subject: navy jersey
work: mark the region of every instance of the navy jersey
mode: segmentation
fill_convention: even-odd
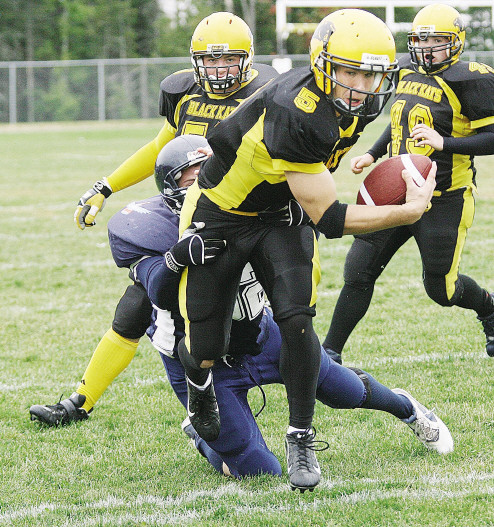
[[[113,258],[118,267],[128,267],[145,256],[152,256],[163,255],[178,241],[178,231],[179,217],[170,210],[163,202],[162,197],[158,195],[149,199],[130,203],[108,221],[108,235]]]
[[[153,344],[159,351],[171,356],[175,353],[179,341],[184,335],[184,322],[179,311],[178,300],[178,285],[180,275],[169,270],[166,266],[163,256],[178,240],[178,216],[172,212],[159,195],[145,200],[131,203],[112,217],[108,223],[108,236],[113,257],[118,267],[128,267],[139,262],[134,272],[146,289],[154,307],[151,323],[147,333]],[[261,351],[255,339],[262,340],[262,331],[258,339],[260,322],[264,305],[264,293],[249,263],[243,271],[234,311],[229,355],[238,356],[248,353],[254,355]],[[152,289],[158,283],[170,291],[160,292]],[[153,276],[153,272],[167,275],[165,280],[160,280]]]
[[[176,135],[193,134],[208,137],[210,131],[218,122],[223,120],[235,110],[241,102],[270,80],[278,75],[277,71],[272,67],[264,64],[255,64],[252,69],[252,73],[250,81],[237,91],[229,94],[208,94],[195,82],[193,69],[183,70],[170,75],[161,82],[160,91],[159,114],[166,117],[169,125]]]
[[[281,75],[263,87],[236,110],[235,117],[220,122],[212,131],[208,139],[215,155],[203,164],[199,177],[199,186],[207,197],[223,209],[247,212],[256,212],[283,207],[292,196],[286,181],[285,171],[316,173],[323,172],[326,167],[335,170],[344,154],[350,149],[370,119],[354,118],[338,118],[332,104],[316,85],[313,74],[309,68],[297,68]]]
[[[430,75],[415,72],[408,56],[400,60],[400,71],[394,100],[391,109],[391,139],[390,152],[392,156],[404,153],[423,154],[437,162],[436,190],[441,191],[453,190],[475,184],[475,169],[472,156],[468,155],[435,150],[429,145],[416,146],[415,141],[410,138],[410,132],[415,125],[422,123],[434,129],[443,137],[466,137],[476,133],[476,129],[494,124],[494,70],[489,66],[474,62],[458,62],[441,72]]]

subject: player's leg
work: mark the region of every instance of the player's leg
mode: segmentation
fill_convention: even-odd
[[[140,337],[144,335],[149,324],[152,308],[144,288],[140,284],[136,283],[127,288],[117,306],[112,326],[102,338],[95,349],[77,390],[69,398],[65,399],[54,405],[33,405],[30,409],[31,419],[40,421],[50,426],[58,426],[85,419],[103,393],[113,381],[130,363],[135,355]]]
[[[247,392],[254,385],[245,367],[235,363],[230,367],[220,361],[213,368],[214,382],[221,420],[221,429],[219,437],[214,441],[207,443],[195,431],[191,424],[188,430],[184,430],[193,441],[197,449],[213,466],[219,472],[236,477],[242,477],[262,474],[281,475],[281,467],[277,458],[268,448],[253,416],[247,400]],[[187,406],[187,387],[185,379],[185,373],[179,361],[162,355],[162,357],[171,385],[183,405]]]
[[[323,357],[321,363],[321,369],[318,388],[318,400],[334,408],[361,408],[384,411],[393,415],[401,420],[411,428],[419,440],[428,448],[442,454],[450,453],[453,449],[453,440],[447,427],[437,415],[420,403],[405,390],[397,389],[392,390],[383,385],[367,372],[356,368],[346,368],[338,364],[328,357]]]
[[[184,407],[187,408],[187,386],[184,369],[179,360],[160,353],[160,356],[164,365],[170,384],[176,395]],[[182,423],[182,427],[187,436],[193,441],[195,447],[209,462],[218,472],[223,473],[223,462],[220,456],[209,446],[205,440],[200,437],[190,423],[189,417]]]
[[[289,425],[285,441],[287,454],[288,471],[292,488],[298,488],[302,491],[308,489],[312,490],[320,481],[320,470],[314,451],[314,432],[312,425],[317,379],[320,361],[320,344],[312,325],[312,318],[315,314],[316,287],[320,277],[317,243],[313,230],[308,226],[269,229],[257,245],[252,255],[251,264],[271,303],[275,319],[280,329],[282,339],[279,368],[286,388],[289,410]]]
[[[228,213],[214,206],[201,192],[197,184],[193,184],[189,189],[181,212],[179,230],[182,234],[192,221],[205,223],[204,236],[210,235],[227,240],[226,250],[209,265],[188,267],[182,274],[179,289],[179,297],[180,311],[185,323],[185,339],[179,347],[179,356],[186,372],[188,392],[187,411],[192,424],[201,437],[212,442],[220,434],[220,423],[217,403],[210,369],[215,360],[224,355],[228,348],[231,324],[237,291],[243,269],[248,260],[248,248],[240,245],[245,237],[250,240],[251,232],[249,228],[253,218]]]
[[[367,311],[373,295],[374,284],[390,260],[397,251],[411,236],[409,231],[406,227],[402,227],[364,235],[356,236],[354,241],[346,257],[344,269],[344,285],[339,295],[333,314],[329,330],[322,344],[333,359],[340,363],[343,349],[351,333]]]
[[[188,414],[192,424],[201,437],[208,441],[212,441],[220,434],[220,423],[211,368],[213,363],[227,352],[236,295],[245,261],[240,261],[233,244],[227,244],[226,250],[210,265],[189,267],[182,275],[179,292],[181,313],[184,318],[186,338],[180,343],[178,350],[180,359],[186,371],[188,391]]]
[[[321,346],[321,365],[318,379],[316,396],[320,402],[333,408],[366,408],[387,412],[400,419],[410,427],[425,446],[440,453],[447,453],[453,449],[452,437],[446,427],[434,412],[428,410],[409,394],[403,390],[390,390],[364,371],[343,367],[332,360]],[[282,382],[279,370],[279,360],[281,341],[279,330],[270,313],[266,308],[261,324],[260,342],[262,347],[262,353],[254,357],[249,357],[247,366],[253,378],[259,385]]]
[[[419,224],[413,228],[422,257],[424,286],[429,297],[440,305],[448,307],[453,305],[475,311],[484,328],[486,336],[486,350],[489,355],[494,356],[494,300],[487,290],[483,288],[473,279],[465,275],[459,274],[459,266],[468,230],[472,224],[474,215],[474,200],[471,189],[461,189],[443,195],[439,198],[433,199],[433,206],[423,217]]]

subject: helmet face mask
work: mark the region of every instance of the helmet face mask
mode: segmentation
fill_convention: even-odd
[[[254,53],[252,33],[246,23],[238,17],[230,13],[224,12],[217,12],[205,18],[199,23],[194,32],[191,41],[190,53],[196,81],[206,93],[219,94],[227,94],[237,90],[251,78],[251,71]],[[207,58],[218,61],[224,58],[223,64],[204,64]],[[236,55],[234,63],[228,64],[228,59]]]
[[[383,21],[366,11],[355,9],[344,9],[332,13],[322,20],[311,39],[310,52],[311,66],[317,85],[333,104],[337,112],[348,115],[375,117],[380,113],[394,90],[393,73],[398,70],[394,40],[391,33]],[[352,70],[360,75],[353,75],[357,78],[368,71],[371,75],[368,89],[364,89],[361,82],[356,85],[350,80],[345,83],[337,78],[340,70]],[[346,94],[343,99],[337,92]]]
[[[193,55],[191,59],[194,65],[195,77],[196,81],[206,93],[225,94],[239,89],[241,85],[249,80],[251,75],[251,70],[245,66],[249,57],[244,53],[215,52],[210,54],[204,54],[197,53]],[[230,58],[235,57],[235,63],[231,65],[211,65],[205,64],[205,59],[220,59],[225,56],[225,62]]]
[[[412,31],[408,33],[408,49],[413,67],[419,72],[419,67],[428,74],[442,71],[457,61],[464,48],[465,36],[465,25],[459,13],[454,8],[444,4],[432,4],[420,10],[414,19],[412,26]],[[424,41],[440,37],[445,41],[429,45],[423,45]],[[443,51],[447,52],[442,60],[438,60],[437,54]]]
[[[383,65],[376,65],[361,63],[357,66],[344,63],[342,58],[333,56],[326,59],[329,64],[330,73],[327,73],[327,69],[321,71],[325,78],[325,82],[331,83],[330,91],[333,104],[339,113],[355,116],[367,116],[372,117],[379,114],[392,93],[394,88],[392,77],[388,72],[389,66]],[[341,70],[353,70],[359,74],[370,73],[372,79],[368,90],[353,87],[339,80]],[[346,98],[338,97],[338,92],[346,92]],[[351,104],[351,101],[357,101],[361,101],[359,105]],[[349,99],[350,104],[344,100]],[[361,95],[366,95],[363,100]],[[339,86],[344,90],[338,90]]]
[[[197,151],[198,148],[205,148],[209,146],[207,141],[203,136],[187,135],[183,135],[175,138],[165,145],[158,155],[155,165],[155,181],[165,204],[176,214],[179,215],[185,198],[185,194],[188,187],[179,187],[178,183],[182,175],[183,171],[190,167],[201,163],[207,159],[207,155]]]

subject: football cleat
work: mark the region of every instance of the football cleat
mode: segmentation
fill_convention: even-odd
[[[187,389],[188,393],[187,410],[189,419],[191,424],[199,436],[206,441],[213,441],[218,438],[220,431],[220,417],[214,388],[212,379],[204,390],[201,390],[192,384],[187,377]]]
[[[181,423],[181,427],[183,431],[188,437],[190,439],[195,442],[196,435],[197,435],[195,430],[190,421],[190,417],[186,417],[184,421]]]
[[[203,452],[198,446],[196,442],[201,440],[200,436],[197,433],[191,423],[189,416],[182,422],[181,427],[183,431],[191,441],[194,447],[201,455],[207,459],[207,456]]]
[[[54,405],[34,405],[30,407],[30,417],[31,421],[39,421],[49,426],[54,426],[65,425],[74,422],[88,419],[89,415],[82,407],[86,399],[85,395],[74,392],[69,398],[60,401]]]
[[[409,399],[413,407],[413,415],[407,419],[402,419],[412,430],[419,440],[430,450],[434,450],[440,454],[446,454],[454,451],[454,444],[452,436],[447,427],[439,417],[437,417],[433,411],[428,409],[420,403],[406,391],[395,387],[392,391]]]
[[[323,443],[326,445],[321,448],[316,448],[314,439],[316,434],[315,429],[308,429],[302,432],[294,432],[286,435],[285,441],[287,464],[287,468],[290,481],[291,490],[299,489],[302,494],[307,490],[312,492],[319,483],[321,474],[320,468],[316,458],[315,451],[325,450],[330,447],[325,441],[317,441],[317,443]]]
[[[482,323],[485,335],[486,335],[486,352],[490,357],[494,357],[494,313],[485,317],[477,317],[480,322]]]

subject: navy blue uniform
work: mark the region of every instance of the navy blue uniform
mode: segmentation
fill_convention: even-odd
[[[281,344],[281,335],[270,310],[264,306],[263,292],[249,265],[243,272],[234,312],[231,345],[228,356],[216,363],[212,370],[221,419],[221,430],[218,439],[208,444],[197,435],[195,442],[197,447],[216,469],[221,472],[222,462],[226,463],[232,475],[239,477],[263,473],[278,475],[282,473],[279,462],[266,445],[248,403],[247,395],[250,388],[275,383],[283,383],[279,368]],[[181,403],[186,407],[187,391],[184,369],[177,358],[177,346],[184,333],[184,324],[177,305],[178,276],[165,266],[163,255],[178,239],[178,219],[163,202],[160,196],[132,203],[110,219],[108,226],[111,250],[118,267],[132,267],[135,277],[145,287],[154,306],[153,322],[146,332],[160,354],[171,385]],[[396,396],[365,373],[366,385],[373,388],[368,392],[363,381],[355,371],[337,364],[321,349],[321,366],[317,384],[317,398],[325,404],[335,408],[353,408],[361,406],[385,410],[400,418],[408,418],[412,412],[410,404],[404,397]],[[379,396],[375,405],[370,402],[369,392],[377,394],[383,390],[387,398]],[[254,335],[246,329],[253,326],[260,329]],[[255,354],[243,354],[248,348],[252,348]]]

